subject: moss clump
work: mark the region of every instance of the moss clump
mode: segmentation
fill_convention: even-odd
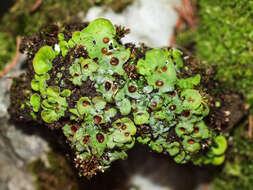
[[[0,70],[4,69],[5,65],[10,62],[15,53],[15,40],[12,40],[15,38],[13,38],[6,33],[0,31],[0,40],[1,44],[0,49]]]
[[[253,3],[246,0],[237,0],[233,1],[227,0],[220,1],[216,0],[198,0],[199,14],[199,20],[198,29],[194,32],[188,31],[179,37],[178,42],[183,45],[191,43],[195,43],[196,55],[203,61],[208,64],[217,66],[217,79],[227,84],[228,87],[243,92],[246,96],[249,104],[253,105],[253,60],[252,52],[253,46],[252,40],[253,38],[253,24],[252,26],[253,18]]]
[[[84,188],[83,187],[78,180],[77,176],[76,176],[74,171],[70,164],[68,163],[62,155],[50,152],[48,154],[47,152],[47,157],[49,166],[46,166],[44,162],[40,159],[31,162],[28,166],[28,170],[34,175],[36,188],[38,190],[56,190],[65,189],[78,190],[82,188]]]
[[[191,67],[192,62],[183,56],[182,52],[176,49],[164,48],[160,49],[138,48],[131,44],[123,45],[120,41],[119,33],[108,19],[96,19],[88,25],[84,25],[80,30],[59,32],[54,33],[53,37],[42,38],[43,44],[29,40],[24,42],[24,46],[30,57],[28,76],[26,81],[28,93],[24,94],[21,101],[26,106],[17,105],[17,99],[12,103],[13,107],[18,107],[16,113],[21,114],[24,120],[33,120],[53,128],[61,128],[75,154],[75,165],[79,170],[81,175],[90,177],[109,168],[113,161],[127,158],[126,151],[132,148],[136,141],[148,145],[152,150],[173,156],[176,163],[184,163],[191,161],[197,164],[222,164],[216,160],[224,156],[226,140],[219,131],[216,125],[205,120],[213,106],[213,98],[200,82],[202,73]],[[22,112],[30,112],[30,118]],[[203,71],[203,78],[207,77]],[[29,103],[22,99],[30,100]],[[209,120],[215,120],[211,116]],[[209,153],[207,148],[211,148]],[[147,129],[144,133],[143,128]]]

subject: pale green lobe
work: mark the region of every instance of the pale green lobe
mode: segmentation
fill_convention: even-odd
[[[177,163],[179,163],[183,162],[184,158],[185,160],[186,153],[183,151],[181,151],[178,155],[174,157],[174,161]]]
[[[66,56],[69,49],[68,42],[64,41],[60,41],[59,43],[60,49],[62,53],[62,56]]]
[[[31,110],[30,114],[35,121],[37,119],[37,115],[32,111]]]
[[[60,88],[56,86],[49,86],[47,89],[47,95],[55,98],[55,97],[59,96],[60,90]]]
[[[65,97],[69,97],[71,95],[71,91],[69,89],[65,89],[61,92],[61,96]]]
[[[173,156],[177,155],[180,151],[180,146],[179,142],[172,142],[174,143],[170,143],[166,148],[166,149],[171,156]]]
[[[128,118],[122,118],[117,120],[111,125],[114,127],[109,129],[111,133],[109,136],[108,143],[107,141],[107,146],[111,149],[115,147],[120,147],[124,150],[130,149],[134,144],[135,142],[135,138],[133,137],[136,133],[136,128],[133,122]]]
[[[128,115],[131,111],[131,104],[129,100],[130,99],[125,99],[127,98],[124,99],[121,101],[117,103],[118,108],[119,106],[120,112],[123,116],[124,115]]]
[[[163,146],[153,141],[152,140],[149,144],[149,145],[151,149],[160,153],[163,151]]]
[[[72,35],[72,40],[77,44],[81,43],[80,42],[80,33],[78,30],[76,33],[75,31]]]
[[[151,140],[150,137],[147,137],[143,138],[140,136],[136,138],[138,139],[137,140],[139,143],[146,144]]]
[[[205,123],[204,121],[201,121],[195,124],[195,129],[196,129],[194,133],[191,135],[193,138],[197,138],[206,139],[209,137],[209,132],[208,128]]]
[[[93,108],[91,100],[87,97],[81,97],[77,103],[77,109],[78,111],[81,115],[90,113],[92,110],[94,113],[94,108]]]
[[[149,113],[145,110],[141,111],[138,111],[133,113],[134,119],[134,121],[136,125],[140,125],[145,124],[149,122],[149,117],[150,117]]]
[[[36,91],[40,91],[41,96],[44,98],[46,97],[46,91],[47,85],[46,81],[50,79],[50,77],[48,73],[41,75],[39,75],[35,74],[35,78],[32,80],[31,84],[31,88]]]
[[[217,136],[214,140],[215,145],[211,147],[211,152],[212,150],[213,154],[217,155],[221,155],[222,154],[226,151],[227,147],[227,142],[225,137],[223,136]]]
[[[81,67],[79,63],[74,63],[74,65],[73,63],[69,69],[69,73],[73,76],[73,79],[72,80],[73,84],[80,86],[82,85],[83,76],[80,74],[82,74],[81,71]]]
[[[52,66],[52,61],[55,57],[55,55],[56,55],[51,46],[43,46],[43,47],[39,49],[39,50],[36,54],[33,60],[33,65],[34,69],[37,74],[44,74],[51,70]]]
[[[92,101],[94,105],[97,110],[101,110],[105,108],[106,106],[106,102],[101,96],[97,96],[93,98]]]
[[[149,104],[149,107],[153,110],[158,110],[162,107],[163,103],[163,101],[161,97],[159,96],[154,96],[151,100]]]
[[[41,99],[39,94],[36,93],[34,94],[30,97],[30,103],[33,107],[33,111],[36,112],[38,112],[40,107],[40,103]]]
[[[40,87],[40,82],[34,79],[31,81],[31,88],[35,91],[39,91]]]
[[[177,125],[175,129],[176,133],[178,137],[182,137],[183,135],[192,133],[194,129],[194,127],[192,123],[190,122],[181,122],[178,124]]]
[[[178,80],[178,81],[177,85],[181,88],[185,89],[192,88],[200,83],[201,78],[199,74],[198,74],[193,77],[188,78],[184,79],[183,78]]]
[[[104,115],[106,120],[109,121],[111,120],[109,119],[113,117],[116,116],[117,112],[117,109],[113,108],[109,108],[111,109],[106,110]]]
[[[197,109],[200,105],[202,101],[202,98],[200,94],[197,90],[191,89],[187,89],[181,92],[181,97],[184,97],[184,100],[183,105],[184,109],[189,110],[193,110]]]
[[[110,21],[106,19],[100,18],[91,22],[86,28],[81,31],[80,36],[81,40],[80,43],[86,47],[90,57],[93,58],[97,57],[100,59],[104,56],[101,51],[102,48],[107,46],[103,43],[103,38],[107,37],[107,38],[111,39],[115,36],[116,32],[114,27]]]
[[[172,60],[170,60],[168,51],[166,50],[158,49],[155,49],[151,50],[146,53],[145,60],[143,59],[139,60],[137,64],[137,71],[142,75],[144,75],[147,80],[148,84],[152,86],[157,89],[158,88],[160,92],[166,92],[174,90],[174,86],[175,86],[177,80],[176,71],[174,66]],[[159,82],[163,84],[159,86]]]
[[[62,96],[62,94],[69,93],[67,91],[60,93],[60,88],[56,86],[49,86],[46,90],[47,99],[45,99],[42,101],[42,105],[43,111],[41,112],[41,116],[44,121],[48,123],[53,123],[51,122],[57,121],[62,117],[64,116],[66,109],[67,111],[68,104],[66,100],[66,97]]]
[[[41,112],[41,116],[43,120],[47,123],[51,123],[58,120],[58,117],[55,111],[50,109],[46,110],[44,110]]]
[[[113,35],[117,34],[116,33],[116,31],[112,23],[107,19],[101,18],[99,18],[95,20],[90,23],[82,32],[85,33],[89,33],[95,35],[99,35],[97,34],[103,33]]]
[[[97,71],[98,67],[97,63],[91,59],[86,59],[80,58],[80,61],[83,74],[87,76],[91,76],[92,73]],[[85,68],[86,64],[88,68],[86,70]]]
[[[64,34],[63,33],[59,33],[58,36],[59,41],[63,41],[64,39]]]
[[[130,135],[135,135],[136,133],[136,128],[134,124],[131,119],[127,118],[121,118],[122,123],[126,125],[127,125],[127,129],[125,131],[130,133]]]
[[[98,59],[100,65],[99,69],[102,74],[105,70],[113,72],[123,75],[125,74],[124,70],[122,67],[125,62],[129,59],[130,55],[130,50],[125,48],[114,39],[115,35],[116,35],[116,31],[114,27],[110,21],[105,19],[97,19],[92,22],[84,29],[80,32],[80,44],[85,46],[89,54],[89,57],[93,59],[96,58]],[[103,43],[105,38],[109,40],[109,42],[107,43]],[[111,64],[111,60],[117,60],[115,64]],[[107,51],[103,53],[102,49],[103,50]]]
[[[70,80],[72,80],[73,84],[80,86],[81,86],[83,81],[87,80],[87,78],[92,76],[93,73],[97,71],[98,65],[91,59],[85,59],[81,57],[80,59],[76,59],[74,65],[73,63],[69,69],[69,73],[74,77]]]
[[[127,159],[128,156],[127,155],[124,151],[119,152],[117,151],[113,151],[115,152],[108,153],[108,155],[110,159],[110,163],[116,160],[120,159],[124,160]]]
[[[224,162],[225,158],[225,155],[221,155],[221,156],[214,157],[212,161],[212,164],[218,166],[216,165],[220,165]]]
[[[184,138],[183,142],[182,143],[184,147],[185,150],[189,152],[195,152],[201,149],[201,147],[199,143],[197,142],[196,141],[196,140],[191,137],[187,136],[182,137]]]

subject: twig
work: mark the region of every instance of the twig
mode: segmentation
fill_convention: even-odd
[[[177,32],[181,31],[183,22],[185,19],[186,24],[192,29],[196,28],[196,19],[194,14],[196,11],[196,6],[194,2],[194,0],[181,0],[182,2],[182,8],[180,9],[176,8],[176,7],[174,8],[177,13],[178,13],[179,17],[175,27],[175,31],[171,38],[170,42],[170,46],[172,46],[175,44],[176,34]]]
[[[43,0],[37,0],[30,9],[29,12],[31,13],[37,10],[41,4],[42,4]]]
[[[253,115],[249,115],[249,125],[248,132],[248,136],[251,140],[252,136],[253,124]]]
[[[176,7],[174,8],[181,18],[183,18],[189,26],[191,28],[195,28],[196,26],[196,21],[195,14],[194,14],[196,11],[196,6],[193,0],[182,0],[182,8],[180,9],[176,8]]]
[[[0,78],[2,77],[10,71],[17,63],[18,59],[20,55],[19,49],[20,47],[21,42],[21,38],[22,37],[18,36],[16,38],[16,52],[14,57],[10,64],[2,71],[0,73]]]
[[[210,188],[209,189],[210,185],[207,183],[202,185],[202,190],[209,190]]]
[[[183,23],[183,21],[182,17],[179,16],[178,20],[175,26],[175,30],[178,31],[180,31]],[[171,37],[170,42],[170,46],[173,46],[174,45],[176,40],[176,36],[175,31]]]

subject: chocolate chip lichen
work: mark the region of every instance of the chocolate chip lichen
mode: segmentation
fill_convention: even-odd
[[[90,177],[98,172],[102,172],[109,168],[113,161],[127,158],[127,150],[131,149],[136,142],[146,144],[154,151],[172,156],[177,163],[184,163],[191,161],[196,164],[209,164],[220,165],[224,160],[224,153],[227,147],[226,139],[222,135],[217,126],[221,124],[211,117],[216,114],[208,114],[213,111],[215,99],[205,85],[208,81],[207,74],[198,69],[191,63],[191,59],[185,57],[181,51],[169,48],[153,49],[142,46],[137,48],[132,44],[123,45],[120,40],[122,31],[118,32],[109,20],[103,19],[98,19],[88,24],[82,24],[61,29],[55,26],[40,32],[24,41],[22,48],[28,55],[28,70],[26,74],[14,80],[12,87],[11,103],[10,112],[13,118],[29,121],[34,121],[54,129],[62,130],[75,155],[75,165],[79,170],[81,175]]]

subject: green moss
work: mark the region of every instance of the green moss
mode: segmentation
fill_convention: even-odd
[[[56,190],[65,189],[78,190],[82,188],[83,188],[83,186],[79,181],[76,175],[74,170],[72,169],[71,164],[67,162],[65,158],[61,155],[56,153],[49,152],[48,154],[47,152],[47,157],[49,166],[46,166],[44,162],[40,159],[33,161],[28,165],[28,169],[33,175],[35,179],[35,185],[37,190]]]
[[[179,37],[178,42],[183,45],[193,42],[195,43],[196,55],[207,64],[217,66],[217,74],[216,78],[227,84],[227,87],[243,92],[246,96],[249,104],[253,105],[253,60],[252,52],[253,46],[252,40],[253,38],[253,25],[251,24],[253,21],[253,3],[246,0],[234,0],[236,1],[225,0],[221,1],[217,0],[198,0],[199,14],[199,22],[197,32],[188,31]]]
[[[0,51],[0,70],[4,69],[5,65],[9,63],[12,59],[15,53],[15,38],[13,38],[9,35],[7,33],[3,32],[0,31],[0,44],[1,42]]]

